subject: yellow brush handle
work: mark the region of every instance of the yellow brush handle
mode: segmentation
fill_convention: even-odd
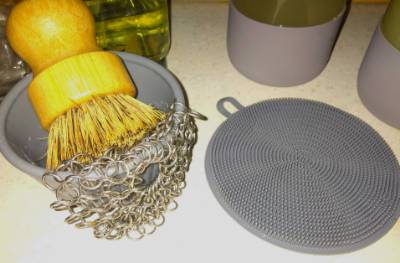
[[[94,19],[85,3],[81,0],[24,0],[14,7],[7,20],[6,31],[7,37],[12,47],[30,66],[35,77],[29,88],[29,96],[43,127],[47,129],[54,119],[79,103],[87,102],[95,96],[120,93],[135,95],[136,90],[121,60],[111,53],[102,51],[96,44]]]
[[[113,94],[132,94],[134,90],[128,74],[125,70],[115,70],[120,68],[121,62],[118,56],[109,52],[100,51],[94,52],[86,53],[66,59],[50,67],[34,78],[29,88],[28,93],[33,106],[40,117],[42,127],[49,127],[56,117],[64,113],[66,109],[72,108],[91,99],[95,96],[101,96]]]

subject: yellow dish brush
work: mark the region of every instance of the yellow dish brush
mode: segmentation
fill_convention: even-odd
[[[47,169],[54,169],[63,161],[82,153],[97,157],[110,147],[119,147],[132,146],[140,140],[164,118],[163,113],[133,98],[136,94],[136,89],[120,58],[116,55],[110,52],[103,51],[97,46],[95,36],[95,22],[88,8],[82,0],[24,0],[15,6],[9,16],[6,27],[6,33],[11,46],[31,67],[34,77],[28,89],[29,97],[43,128],[49,131],[47,157]]]

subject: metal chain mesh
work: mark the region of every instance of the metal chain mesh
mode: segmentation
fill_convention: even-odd
[[[57,211],[67,211],[71,214],[64,220],[68,223],[80,228],[92,228],[96,238],[119,239],[125,236],[140,239],[146,235],[151,234],[164,223],[164,215],[166,211],[176,210],[177,206],[176,198],[181,194],[186,185],[185,176],[191,161],[193,147],[197,139],[197,129],[194,118],[205,119],[205,117],[198,113],[186,108],[182,105],[173,105],[165,120],[159,123],[156,129],[139,144],[129,149],[111,149],[99,158],[92,158],[90,164],[84,164],[79,161],[83,157],[88,158],[88,156],[79,155],[59,166],[56,171],[47,172],[42,178],[44,184],[56,193],[57,200],[51,204],[51,208]]]

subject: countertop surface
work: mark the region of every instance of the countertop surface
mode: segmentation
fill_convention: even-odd
[[[266,242],[252,235],[233,220],[216,201],[206,181],[204,161],[207,144],[215,130],[226,119],[216,111],[216,103],[222,97],[233,96],[245,105],[272,98],[289,97],[306,98],[325,102],[358,116],[377,130],[390,145],[398,158],[400,157],[400,131],[387,125],[368,112],[358,97],[356,84],[358,69],[373,32],[386,6],[380,5],[353,5],[330,61],[325,70],[315,79],[303,85],[290,88],[277,88],[260,85],[245,78],[234,69],[228,58],[226,47],[226,34],[228,7],[226,3],[205,1],[196,3],[174,0],[172,14],[172,47],[168,60],[168,68],[177,75],[185,88],[192,108],[209,117],[208,122],[198,121],[199,139],[195,149],[192,165],[187,177],[187,187],[180,198],[178,210],[167,214],[165,224],[154,234],[140,241],[123,240],[117,241],[96,240],[89,230],[78,230],[63,221],[66,214],[53,212],[48,205],[55,200],[54,195],[39,183],[15,168],[0,155],[0,262],[8,263],[17,262],[184,262],[369,262],[400,262],[400,221],[381,239],[368,247],[352,253],[332,256],[316,256],[289,251]]]

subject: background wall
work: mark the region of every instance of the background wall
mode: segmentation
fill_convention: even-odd
[[[387,3],[391,0],[353,0],[353,2],[366,3]]]
[[[387,3],[391,0],[353,0],[353,2],[364,3]],[[178,1],[195,2],[227,2],[230,0],[171,0],[174,1]],[[0,0],[0,4],[9,4],[14,2],[18,2],[20,0]]]
[[[391,0],[352,0],[353,2],[358,3],[387,3]],[[192,2],[227,2],[230,0],[171,0],[174,1]]]

